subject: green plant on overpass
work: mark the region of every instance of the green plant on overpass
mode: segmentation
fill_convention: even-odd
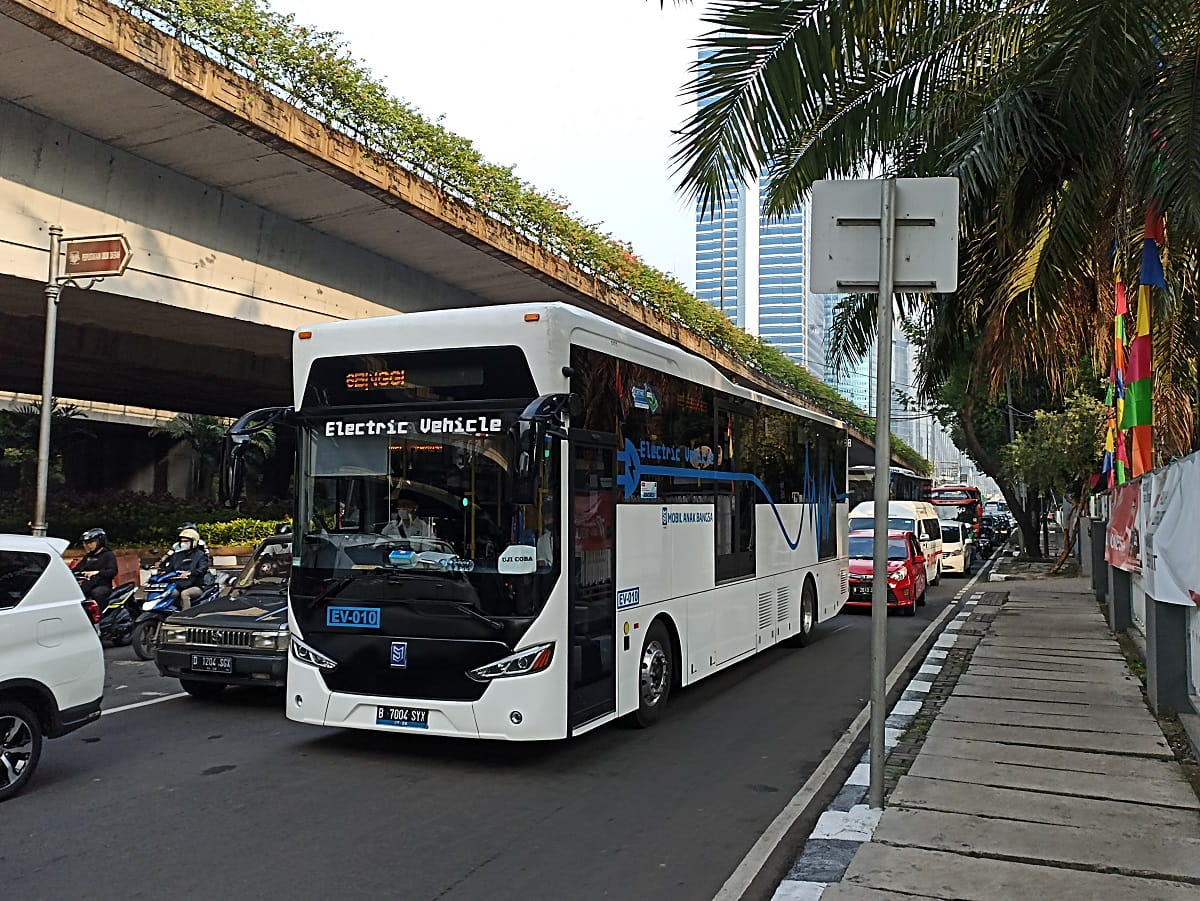
[[[276,14],[264,0],[112,0],[116,4],[355,139],[379,157],[409,169],[663,315],[681,324],[731,355],[873,438],[874,420],[773,347],[738,328],[717,309],[693,296],[677,279],[643,263],[631,245],[572,215],[566,198],[543,192],[515,176],[511,168],[488,162],[468,140],[421,116],[412,106],[391,96],[365,65],[351,54],[340,34],[298,25],[294,16]],[[932,467],[915,450],[893,436],[893,453],[914,469],[927,473]]]

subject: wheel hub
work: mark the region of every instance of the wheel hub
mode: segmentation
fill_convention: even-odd
[[[3,785],[10,785],[20,778],[32,756],[32,731],[27,723],[15,716],[0,717],[0,779]]]
[[[652,707],[659,703],[667,690],[670,678],[670,663],[663,647],[657,640],[648,643],[644,649],[641,662],[640,685],[641,699],[645,705]]]

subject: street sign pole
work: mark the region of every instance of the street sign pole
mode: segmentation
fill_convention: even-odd
[[[59,278],[61,226],[54,225],[49,228],[50,240],[50,255],[48,280],[45,288],[46,304],[45,342],[42,383],[42,399],[40,419],[35,510],[32,534],[36,536],[45,536],[47,532],[46,502],[50,454],[50,440],[57,312],[61,290]]]
[[[46,509],[49,470],[57,316],[59,302],[63,285],[69,284],[86,290],[105,277],[123,275],[131,259],[130,247],[125,237],[119,234],[64,238],[62,226],[54,225],[49,227],[50,253],[48,280],[45,287],[46,309],[45,341],[37,466],[37,476],[34,518],[32,524],[32,535],[45,537],[48,527]],[[78,285],[77,278],[90,279],[86,285]]]
[[[894,212],[895,180],[891,177],[883,179],[881,186],[877,347],[876,425],[875,440],[875,496],[872,589],[872,603],[870,721],[869,806],[874,809],[883,808],[886,702],[888,551],[890,483],[890,412],[892,381],[892,355],[895,216]]]
[[[890,411],[893,379],[892,368],[893,305],[895,291],[950,292],[957,290],[958,184],[954,178],[888,178],[877,180],[824,180],[813,183],[811,220],[810,290],[816,293],[878,293],[874,510],[869,738],[870,748],[868,800],[871,808],[882,809],[884,798],[887,645],[888,549],[890,482]]]

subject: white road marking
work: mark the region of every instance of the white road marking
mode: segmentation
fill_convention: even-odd
[[[185,697],[188,695],[185,691],[160,697],[154,698],[150,700],[134,703],[113,708],[102,710],[102,716],[148,706]]]

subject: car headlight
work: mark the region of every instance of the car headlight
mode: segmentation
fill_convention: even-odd
[[[468,671],[467,675],[473,680],[485,682],[493,679],[530,674],[546,669],[551,663],[553,656],[554,642],[550,642],[523,649],[490,664]]]
[[[159,628],[159,644],[185,644],[187,641],[187,627],[164,624]]]
[[[908,576],[908,572],[906,566],[901,566],[889,574],[887,579],[891,582],[897,582],[905,580]]]
[[[251,634],[251,648],[258,650],[286,650],[289,643],[289,632],[280,630],[256,631]]]
[[[292,638],[290,642],[291,655],[299,661],[324,670],[332,670],[338,665],[337,661],[312,648],[298,639]]]

